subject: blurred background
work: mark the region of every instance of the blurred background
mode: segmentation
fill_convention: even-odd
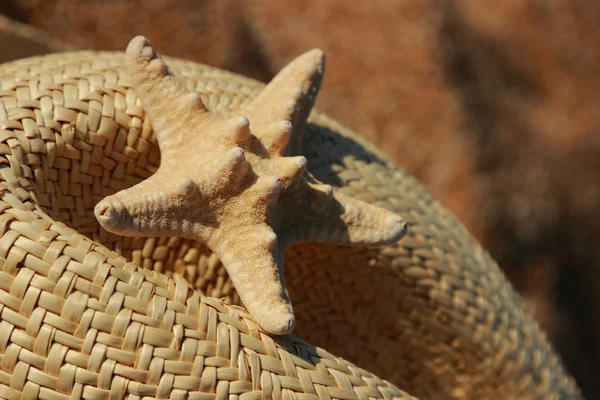
[[[324,49],[328,57],[326,78],[316,106],[369,138],[417,177],[444,204],[451,209],[495,257],[550,336],[587,398],[600,398],[600,340],[600,154],[600,8],[595,0],[382,0],[375,2],[356,0],[264,0],[260,1],[224,0],[3,0],[0,4],[0,61],[64,50],[83,49],[123,50],[131,37],[144,33],[160,52],[216,66],[266,81],[295,56],[315,46]]]

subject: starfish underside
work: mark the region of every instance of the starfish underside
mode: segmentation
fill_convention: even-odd
[[[399,240],[405,234],[406,224],[402,218],[386,210],[339,194],[330,186],[307,180],[306,159],[302,156],[288,156],[299,153],[301,137],[317,94],[324,70],[324,56],[321,50],[308,51],[284,68],[252,103],[244,108],[218,113],[209,112],[198,94],[189,92],[171,71],[145,38],[135,37],[126,50],[126,66],[131,76],[131,82],[154,129],[161,153],[161,163],[156,173],[141,183],[102,200],[95,208],[96,217],[104,228],[114,233],[129,236],[176,236],[198,240],[212,250],[224,264],[245,306],[264,330],[273,334],[288,334],[294,329],[295,320],[282,269],[285,248],[299,241],[310,241],[349,244],[381,245]]]

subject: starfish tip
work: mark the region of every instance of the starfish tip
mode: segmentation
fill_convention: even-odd
[[[281,154],[285,149],[291,138],[292,124],[289,120],[282,120],[271,124],[266,127],[266,129],[260,136],[267,140],[271,152],[278,152]]]
[[[144,36],[140,35],[131,39],[126,49],[126,54],[132,55],[136,55],[141,53],[144,49],[144,48],[148,47],[152,48],[151,43]]]
[[[223,161],[223,171],[229,173],[236,173],[236,177],[239,179],[247,172],[250,165],[249,164],[246,159],[244,149],[238,146],[237,146],[230,149],[226,154],[226,156]]]
[[[280,128],[282,132],[291,132],[292,128],[292,124],[291,122],[287,120],[284,120],[279,123],[279,128]]]
[[[389,230],[389,235],[392,241],[397,241],[406,235],[407,231],[407,224],[405,220],[401,217],[397,215],[392,215],[394,216],[389,217],[387,221],[387,227]]]
[[[99,218],[106,218],[109,214],[110,216],[110,206],[104,202],[99,202],[94,209],[94,214]]]
[[[249,127],[250,123],[248,118],[244,116],[237,116],[232,118],[228,122],[228,133],[233,140],[234,141],[239,143],[247,140],[250,135],[250,131]]]
[[[303,156],[298,156],[294,157],[287,157],[283,158],[283,170],[282,172],[284,177],[289,179],[292,181],[297,181],[304,176],[306,169],[307,163],[307,159]]]
[[[233,158],[240,161],[244,159],[245,159],[245,153],[244,149],[238,146],[237,146],[235,147],[234,147],[229,151],[231,154]]]
[[[180,184],[179,186],[179,190],[183,193],[190,194],[194,192],[197,188],[196,184],[193,180],[189,178],[185,178]]]
[[[294,157],[296,163],[299,168],[304,168],[307,164],[307,160],[305,156],[296,156],[298,157]]]
[[[299,57],[305,58],[309,60],[320,69],[324,66],[326,58],[323,50],[319,48],[315,48],[306,52],[302,55]]]
[[[276,234],[272,231],[271,231],[265,235],[265,240],[267,244],[267,248],[271,251],[272,251],[276,248],[278,239]]]
[[[118,224],[119,217],[122,206],[120,203],[115,203],[105,200],[103,200],[96,205],[94,209],[94,213],[97,219],[101,226],[107,230],[112,231]]]
[[[281,311],[279,312],[271,313],[267,314],[259,321],[259,325],[267,332],[271,334],[278,335],[285,335],[289,334],[294,330],[295,326],[295,318],[294,314],[288,311]]]
[[[237,116],[239,117],[234,117],[234,119],[239,126],[244,127],[248,127],[249,125],[249,120],[247,117],[243,116]]]

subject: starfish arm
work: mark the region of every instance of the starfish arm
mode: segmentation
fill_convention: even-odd
[[[402,217],[385,209],[337,193],[328,185],[320,185],[308,184],[310,188],[304,201],[292,215],[290,225],[294,228],[286,230],[288,234],[287,242],[304,241],[327,242],[341,244],[381,245],[393,243],[401,239],[406,234],[406,223]]]
[[[274,141],[266,145],[279,148],[281,155],[285,149],[287,154],[300,154],[301,136],[305,129],[306,121],[318,94],[325,67],[325,57],[323,51],[319,49],[313,49],[298,57],[284,68],[265,88],[248,107],[261,123],[270,133],[278,130],[271,125],[280,121],[288,121],[292,123],[290,137],[286,137],[289,127],[281,126],[277,135],[272,139],[265,137],[266,141]]]
[[[199,94],[188,91],[153,48],[149,41],[141,35],[131,40],[126,51],[126,67],[130,74],[131,82],[142,104],[152,123],[153,128],[157,133],[157,138],[160,145],[177,135],[181,135],[186,127],[198,125],[210,115]]]
[[[113,233],[128,236],[152,236],[177,235],[188,237],[204,236],[206,234],[200,221],[191,219],[190,205],[199,203],[200,194],[197,186],[188,179],[174,180],[169,181],[160,171],[148,179],[132,187],[105,198],[97,204],[94,210],[97,219],[103,228]]]
[[[236,239],[228,240],[219,240],[213,249],[224,265],[242,301],[248,310],[262,328],[269,333],[279,335],[289,334],[295,328],[295,318],[285,282],[282,265],[283,261],[283,251],[278,242],[277,236],[267,225],[249,229],[239,226],[231,233],[236,236],[245,238],[243,240]],[[227,237],[226,233],[221,232],[221,237]]]

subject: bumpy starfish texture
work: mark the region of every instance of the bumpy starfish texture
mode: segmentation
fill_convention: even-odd
[[[301,137],[317,94],[324,70],[324,54],[319,50],[309,51],[284,68],[248,107],[214,114],[206,108],[198,94],[187,91],[144,37],[135,37],[126,50],[126,63],[132,83],[155,132],[161,154],[161,163],[156,173],[141,183],[103,199],[94,209],[98,221],[107,231],[128,236],[175,236],[194,239],[203,243],[219,257],[229,274],[243,302],[261,327],[271,334],[288,334],[294,329],[295,319],[285,284],[282,267],[284,250],[296,241],[312,241],[348,244],[380,245],[400,240],[407,226],[402,218],[386,210],[339,194],[330,186],[309,181],[304,156],[283,156],[299,153]]]

